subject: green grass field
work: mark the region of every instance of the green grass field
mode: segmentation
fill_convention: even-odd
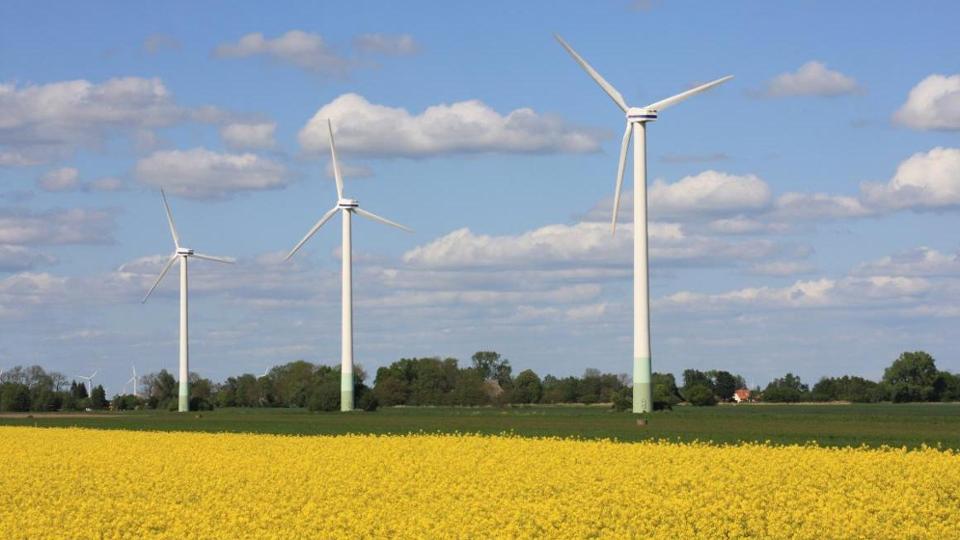
[[[914,447],[924,444],[960,450],[960,404],[872,404],[868,405],[745,405],[704,408],[682,407],[652,415],[647,426],[639,427],[633,414],[611,412],[608,408],[576,406],[540,406],[505,408],[387,408],[371,413],[316,413],[295,409],[222,409],[210,412],[184,414],[150,411],[115,413],[91,413],[74,418],[35,413],[31,417],[0,417],[0,425],[75,426],[111,429],[246,432],[307,435],[357,433],[398,434],[414,432],[461,432],[495,434],[510,432],[523,436],[549,436],[617,439],[628,442],[648,439],[695,440],[720,442],[769,441],[779,444],[808,443],[836,446],[882,445]]]

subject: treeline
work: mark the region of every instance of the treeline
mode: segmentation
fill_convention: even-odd
[[[480,351],[473,355],[469,365],[461,366],[456,358],[405,358],[378,369],[371,388],[365,384],[367,374],[357,365],[354,372],[356,407],[369,411],[381,406],[466,406],[580,403],[611,403],[616,410],[632,409],[632,389],[627,375],[606,373],[588,368],[581,377],[541,376],[529,369],[514,375],[510,361],[493,351]],[[855,376],[824,377],[811,388],[791,372],[770,382],[765,388],[754,387],[744,399],[769,402],[838,401],[868,402],[960,401],[960,376],[937,369],[933,357],[923,351],[904,353],[885,370],[882,380],[878,382]],[[340,396],[340,369],[299,360],[274,367],[262,376],[243,374],[218,383],[190,373],[190,410],[208,410],[218,407],[300,407],[318,411],[338,411]],[[17,367],[0,375],[0,411],[45,411],[99,409],[131,410],[140,408],[177,410],[179,382],[166,370],[144,376],[133,393],[118,394],[108,401],[103,386],[96,386],[88,393],[87,387],[56,372],[47,372],[38,365],[27,368]],[[687,368],[679,385],[673,374],[654,373],[652,378],[654,409],[667,409],[684,402],[697,406],[708,406],[733,400],[735,392],[747,389],[744,377],[724,370],[701,371]]]
[[[915,402],[960,401],[960,375],[937,369],[934,358],[925,351],[903,352],[885,371],[881,381],[877,382],[855,376],[823,377],[811,388],[798,377],[789,373],[770,382],[762,392],[762,399],[767,402],[842,401],[866,403],[888,401],[900,403]]]

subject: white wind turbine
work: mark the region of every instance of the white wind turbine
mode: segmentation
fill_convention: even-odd
[[[352,247],[351,230],[352,214],[356,213],[362,216],[412,233],[409,228],[360,208],[357,200],[345,198],[343,192],[343,181],[336,154],[332,124],[328,119],[328,129],[330,141],[330,149],[338,199],[337,204],[322,216],[297,245],[290,251],[285,260],[289,260],[338,210],[342,214],[342,296],[341,359],[341,411],[352,411],[354,402],[352,308]]]
[[[165,265],[156,281],[143,298],[142,302],[145,303],[151,294],[160,283],[175,261],[180,260],[180,326],[179,349],[179,412],[187,412],[189,408],[189,384],[188,380],[189,372],[188,347],[188,275],[187,270],[189,257],[223,263],[231,264],[236,261],[232,258],[213,256],[197,253],[193,250],[181,246],[180,239],[174,224],[171,212],[164,193],[161,189],[162,198],[170,230],[175,246],[175,250]]]
[[[133,376],[125,382],[124,389],[124,394],[126,394],[126,390],[128,385],[132,383],[133,385],[133,396],[137,397],[138,384],[138,380],[136,372],[135,366],[132,365],[132,372]]]
[[[92,391],[93,387],[92,382],[93,378],[97,375],[98,371],[99,370],[95,370],[90,376],[77,375],[78,378],[87,380],[88,392],[88,397],[92,396]]]
[[[612,226],[614,233],[618,213],[627,149],[632,135],[635,139],[633,148],[634,198],[634,299],[633,398],[633,413],[652,412],[651,359],[649,312],[648,249],[646,184],[646,123],[657,120],[659,111],[734,78],[727,76],[642,107],[630,107],[619,92],[595,70],[561,37],[555,34],[556,39],[626,115],[626,128],[621,143],[612,216]]]

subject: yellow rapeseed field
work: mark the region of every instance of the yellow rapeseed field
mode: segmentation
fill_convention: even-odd
[[[680,444],[440,435],[305,437],[233,434],[130,432],[101,430],[0,427],[0,538],[337,538],[360,537],[420,538],[541,537],[576,538],[960,538],[960,455],[951,451],[838,449],[802,446]]]

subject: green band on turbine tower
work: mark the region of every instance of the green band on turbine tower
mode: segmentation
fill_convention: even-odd
[[[189,411],[189,396],[188,385],[181,383],[179,386],[179,399],[178,408],[179,412],[185,412]]]
[[[353,410],[354,400],[354,388],[353,373],[343,373],[341,379],[341,412],[348,412]]]
[[[633,413],[640,413],[652,412],[653,408],[651,376],[651,359],[648,357],[634,357],[633,382]]]

